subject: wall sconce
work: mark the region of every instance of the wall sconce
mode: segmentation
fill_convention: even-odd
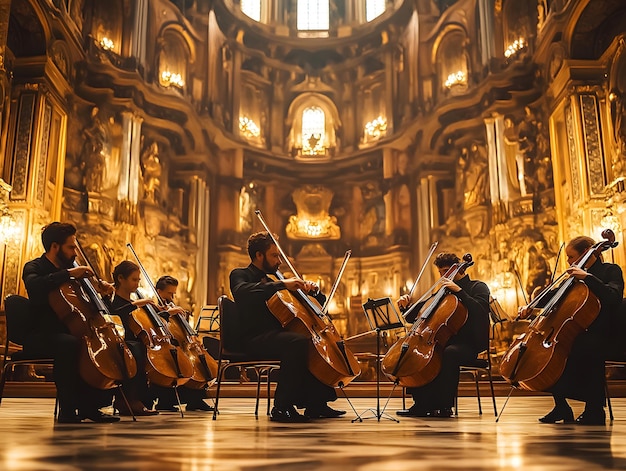
[[[113,50],[115,46],[113,41],[107,37],[104,37],[100,39],[99,43],[103,50]]]
[[[9,209],[8,204],[8,199],[9,193],[12,189],[12,186],[7,183],[0,177],[0,243],[4,243],[6,245],[10,243],[19,242],[21,233],[20,229]]]
[[[365,141],[377,140],[386,135],[387,127],[387,119],[381,116],[379,116],[371,121],[365,124],[364,129],[365,137],[366,137]]]
[[[260,137],[260,129],[256,123],[251,119],[246,116],[239,116],[239,129],[241,134],[245,137],[249,139],[255,139]]]
[[[450,73],[444,84],[446,88],[450,89],[454,86],[459,85],[467,85],[467,76],[465,72],[460,70],[456,72],[451,74]]]
[[[173,73],[167,70],[161,72],[161,81],[165,87],[174,86],[182,89],[185,83],[181,75],[177,73]]]
[[[520,51],[526,47],[526,44],[525,39],[520,37],[510,44],[508,46],[504,52],[505,57],[508,59],[515,55]]]

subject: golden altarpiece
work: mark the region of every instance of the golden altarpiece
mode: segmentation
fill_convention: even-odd
[[[260,208],[301,273],[327,287],[333,282],[346,249],[353,253],[330,311],[344,335],[351,335],[367,329],[360,305],[369,298],[397,297],[408,289],[434,240],[441,251],[471,252],[476,262],[470,276],[486,281],[505,311],[513,314],[530,292],[546,284],[555,269],[560,244],[578,233],[598,238],[602,228],[613,228],[621,245],[608,256],[624,267],[623,228],[626,224],[626,4],[619,0],[175,0],[0,0],[0,243],[2,296],[23,292],[21,266],[42,252],[39,236],[42,226],[55,219],[75,222],[81,240],[105,277],[123,259],[129,258],[125,243],[132,242],[153,278],[167,273],[180,279],[179,303],[194,312],[228,291],[229,270],[249,263],[243,246],[250,232],[261,229],[254,212]],[[418,291],[433,282],[434,272],[427,270]]]

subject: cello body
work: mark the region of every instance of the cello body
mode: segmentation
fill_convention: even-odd
[[[309,345],[308,366],[311,373],[324,384],[333,387],[346,387],[360,372],[360,366],[355,356],[345,345],[329,317],[321,313],[323,309],[315,299],[310,298],[300,291],[296,293],[286,290],[282,290],[275,293],[267,302],[267,306],[283,327],[288,330],[309,336],[311,340]]]
[[[555,308],[536,317],[529,325],[526,332],[520,335],[511,345],[501,360],[500,369],[501,375],[510,383],[525,390],[536,391],[545,391],[554,385],[562,374],[576,337],[590,326],[600,311],[600,301],[582,281],[567,280],[573,283]]]
[[[130,313],[130,325],[133,332],[144,344],[146,348],[146,372],[149,382],[164,387],[176,387],[187,383],[193,375],[193,364],[184,351],[177,343],[152,305],[148,305],[142,308],[136,309]]]
[[[123,339],[118,333],[113,323],[107,320],[104,315],[109,313],[92,286],[87,280],[71,280],[56,290],[51,292],[49,296],[49,303],[59,318],[68,328],[71,334],[80,340],[79,361],[79,374],[84,381],[91,386],[98,389],[110,389],[118,386],[122,381],[132,377],[137,373],[137,365],[134,357]]]
[[[392,345],[382,360],[381,367],[383,373],[393,381],[404,387],[420,387],[431,382],[439,373],[441,369],[441,359],[443,351],[450,338],[458,332],[467,320],[468,314],[467,308],[461,304],[457,297],[451,294],[445,294],[439,302],[435,297],[423,306],[414,324],[405,337],[398,340]],[[434,303],[438,303],[435,310],[429,311]]]
[[[208,352],[199,340],[197,334],[191,327],[186,319],[180,314],[170,315],[168,323],[168,327],[173,336],[179,343],[185,354],[190,361],[193,367],[193,372],[188,382],[185,383],[185,386],[192,389],[201,389],[210,386],[215,383],[218,371],[218,366],[217,362]]]

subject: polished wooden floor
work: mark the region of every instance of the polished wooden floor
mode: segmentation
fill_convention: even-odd
[[[459,407],[460,417],[449,419],[403,419],[398,423],[383,418],[379,423],[375,418],[353,423],[354,414],[344,398],[333,405],[350,410],[345,418],[321,420],[308,424],[275,424],[264,415],[254,418],[254,398],[223,398],[217,421],[213,421],[209,412],[188,412],[183,419],[175,412],[133,421],[127,417],[117,424],[98,424],[58,425],[52,420],[54,400],[37,398],[5,398],[0,407],[0,469],[5,471],[60,470],[282,470],[400,471],[405,470],[490,470],[560,471],[565,470],[626,469],[626,398],[613,399],[615,421],[605,426],[549,425],[539,424],[536,419],[551,408],[551,399],[547,397],[513,397],[497,424],[487,398],[482,416],[478,414],[476,398],[461,397]],[[376,399],[360,398],[352,401],[359,412],[376,405]],[[387,410],[392,414],[401,406],[401,399],[393,398]],[[580,412],[580,403],[573,403],[575,413]]]

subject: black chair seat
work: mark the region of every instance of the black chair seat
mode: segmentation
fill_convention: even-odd
[[[220,331],[220,343],[218,359],[218,374],[213,421],[217,418],[222,381],[227,371],[232,367],[249,368],[254,369],[257,376],[257,384],[255,414],[258,418],[258,410],[260,395],[260,385],[264,376],[267,382],[267,412],[269,416],[271,372],[280,368],[280,361],[259,358],[255,358],[241,351],[240,337],[241,323],[235,303],[224,294],[218,300],[218,307]]]

